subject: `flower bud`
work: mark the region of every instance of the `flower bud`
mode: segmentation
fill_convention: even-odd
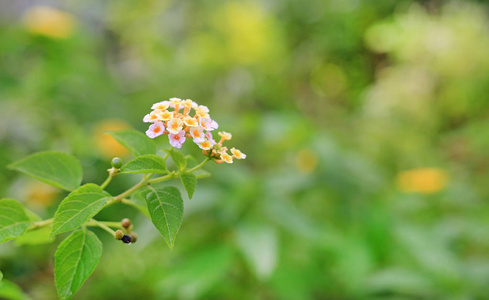
[[[111,164],[113,168],[119,169],[121,168],[123,163],[122,164],[122,160],[118,157],[114,157],[112,160]]]
[[[137,241],[138,237],[138,236],[135,232],[131,232],[129,235],[133,244],[134,243]]]
[[[114,236],[116,240],[122,240],[124,236],[124,232],[123,234],[122,230],[116,230],[116,231]]]
[[[127,229],[131,226],[131,222],[128,218],[124,218],[121,222],[122,227]]]
[[[123,243],[127,244],[131,244],[131,237],[128,235],[123,235],[122,240]]]

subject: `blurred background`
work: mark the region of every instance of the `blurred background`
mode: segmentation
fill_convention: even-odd
[[[193,200],[185,199],[185,217],[172,252],[150,222],[133,208],[118,204],[100,213],[98,219],[116,221],[126,217],[132,218],[140,240],[132,246],[122,245],[104,232],[93,228],[104,243],[104,254],[97,269],[73,299],[481,299],[489,299],[489,18],[487,1],[294,0],[116,1],[45,1],[3,0],[0,4],[0,195],[17,199],[45,218],[50,218],[66,193],[6,169],[6,164],[40,150],[60,150],[81,158],[85,182],[103,183],[114,155],[129,160],[130,155],[103,131],[131,127],[145,132],[147,125],[141,121],[153,103],[173,97],[189,98],[208,107],[221,129],[234,134],[229,144],[247,153],[247,159],[230,165],[207,164],[212,177],[200,180]],[[30,238],[0,245],[0,270],[32,299],[56,299],[52,255],[64,235],[51,242],[40,232]],[[140,179],[136,174],[115,178],[107,189],[116,195]],[[197,147],[188,142],[181,151],[202,160]],[[166,136],[159,140],[162,149],[168,147]],[[182,188],[178,181],[168,183]]]

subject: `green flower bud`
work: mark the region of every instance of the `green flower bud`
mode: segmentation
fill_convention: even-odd
[[[137,241],[138,237],[138,236],[135,232],[131,232],[129,235],[133,244],[134,243]]]
[[[124,232],[123,234],[122,230],[116,230],[115,234],[114,236],[116,240],[122,240],[123,236],[124,238]]]
[[[123,163],[122,164],[122,160],[118,157],[114,157],[112,160],[111,164],[113,168],[119,169],[121,168]]]

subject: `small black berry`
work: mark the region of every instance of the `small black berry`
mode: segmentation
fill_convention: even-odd
[[[131,244],[131,237],[128,235],[124,235],[122,238],[122,242],[127,244]]]

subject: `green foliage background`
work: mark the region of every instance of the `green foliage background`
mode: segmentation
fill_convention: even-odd
[[[386,0],[228,1],[72,1],[50,1],[49,6],[67,12],[74,21],[73,29],[61,37],[49,34],[69,25],[61,20],[41,35],[29,24],[33,1],[4,1],[0,6],[0,197],[14,198],[45,218],[50,218],[67,192],[54,190],[5,168],[7,164],[40,150],[71,152],[82,160],[85,182],[104,182],[114,148],[100,130],[121,123],[145,132],[143,118],[153,103],[172,97],[189,98],[209,107],[220,128],[234,134],[231,143],[249,156],[231,165],[208,164],[212,177],[200,180],[192,200],[186,199],[184,220],[172,252],[150,222],[130,206],[116,205],[102,212],[100,218],[115,221],[130,216],[139,235],[138,243],[127,247],[94,228],[104,245],[104,253],[93,275],[72,299],[488,299],[489,273],[489,173],[489,35],[488,8],[484,1],[390,1]],[[55,299],[53,255],[62,235],[56,242],[32,246],[28,241],[0,244],[0,267],[5,278],[16,283],[33,299]],[[433,189],[410,192],[398,181],[405,170],[433,168],[448,178],[446,184],[437,185],[427,173],[417,180]],[[138,175],[119,176],[108,187],[115,195],[138,181]],[[183,152],[203,160],[196,145],[185,144]],[[161,148],[167,147],[167,139],[160,137]]]

